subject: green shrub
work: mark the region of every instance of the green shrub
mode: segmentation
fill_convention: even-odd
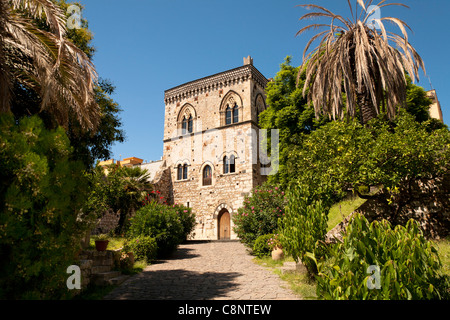
[[[158,249],[157,252],[158,257],[161,257],[171,253],[176,249],[179,244],[186,240],[187,234],[189,227],[189,222],[192,217],[189,213],[189,209],[181,206],[170,206],[155,202],[151,202],[137,211],[134,217],[130,219],[131,224],[127,233],[127,238],[131,239],[141,236],[148,236],[156,239]],[[180,215],[179,210],[186,211],[186,215]]]
[[[300,188],[292,188],[288,193],[288,204],[286,208],[286,214],[280,225],[280,241],[286,253],[292,256],[297,263],[300,259],[311,275],[317,272],[315,262],[310,259],[311,254],[315,255],[319,257],[321,255],[319,241],[324,240],[327,232],[327,225],[329,208],[323,205],[321,201],[311,201],[302,194]]]
[[[67,293],[66,281],[68,277],[67,268],[76,263],[75,256],[80,247],[80,238],[86,231],[91,219],[81,213],[80,209],[87,198],[86,181],[83,175],[84,167],[81,162],[71,161],[72,149],[64,129],[46,130],[42,121],[38,116],[22,118],[18,124],[11,115],[3,114],[0,117],[0,299],[58,299]]]
[[[441,264],[436,247],[433,243],[425,239],[416,221],[410,220],[406,226],[397,226],[393,229],[386,220],[369,223],[366,218],[357,213],[348,227],[342,243],[333,246],[327,261],[319,264],[320,273],[317,279],[317,294],[324,299],[392,299],[396,300],[411,299],[449,299],[449,279],[441,274]],[[372,274],[375,267],[379,268],[379,273]]]
[[[255,241],[259,236],[275,232],[278,227],[278,220],[284,216],[285,198],[284,192],[279,189],[279,187],[266,184],[253,190],[252,195],[245,197],[243,207],[238,209],[238,213],[233,215],[234,231],[236,233],[243,243],[252,248]]]
[[[192,212],[192,209],[184,206],[182,205],[177,204],[173,205],[174,210],[176,211],[180,219],[181,223],[183,227],[183,234],[185,235],[184,239],[185,238],[191,234],[194,230],[196,225],[196,221],[195,216]]]
[[[156,258],[157,254],[157,246],[156,239],[149,236],[141,236],[127,240],[124,246],[123,250],[126,252],[133,252],[135,260],[144,260],[150,262]]]
[[[261,258],[265,256],[270,256],[271,252],[271,249],[268,243],[269,239],[273,238],[275,234],[267,234],[265,235],[259,236],[255,241],[253,248],[253,254],[259,258]]]

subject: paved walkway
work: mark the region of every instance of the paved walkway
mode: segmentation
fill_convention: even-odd
[[[301,299],[288,289],[289,285],[280,279],[279,276],[252,261],[253,257],[248,254],[244,245],[236,241],[221,242],[217,241],[210,242],[196,242],[180,245],[178,249],[170,259],[159,261],[149,266],[142,272],[132,277],[103,298],[109,300],[121,299],[144,300],[273,300],[286,300]]]

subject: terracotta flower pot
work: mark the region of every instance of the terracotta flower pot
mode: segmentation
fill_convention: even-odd
[[[107,240],[96,240],[95,242],[96,250],[99,251],[106,251],[109,241]]]
[[[277,247],[273,249],[272,254],[272,259],[276,261],[280,260],[284,257],[284,253],[282,249]]]

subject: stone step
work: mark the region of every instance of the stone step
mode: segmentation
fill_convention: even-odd
[[[93,266],[91,269],[92,274],[98,274],[107,272],[111,271],[111,266],[106,266],[99,265],[97,266]]]
[[[109,280],[108,281],[109,284],[112,285],[119,285],[123,283],[125,281],[131,276],[127,275],[122,275],[117,277],[116,277]]]
[[[94,282],[95,285],[99,285],[100,286],[109,284],[109,280],[119,277],[121,274],[121,272],[119,271],[107,271],[109,272],[105,272],[96,274],[93,276]]]
[[[277,268],[281,271],[282,274],[289,273],[305,273],[306,271],[306,269],[304,265],[300,262],[299,263],[293,262],[285,262],[282,267]]]

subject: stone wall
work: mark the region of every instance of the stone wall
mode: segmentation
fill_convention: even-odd
[[[115,271],[120,264],[121,250],[116,250],[96,251],[94,250],[85,250],[80,253],[79,260],[79,264],[81,272],[81,290],[85,289],[90,285],[102,286],[107,285],[122,283],[128,277],[122,276],[121,271]]]
[[[152,182],[154,186],[155,190],[160,192],[162,197],[166,200],[169,205],[174,203],[173,189],[172,176],[172,171],[170,167],[167,167],[164,163],[164,165],[161,169],[156,175]]]
[[[99,219],[96,226],[91,233],[92,235],[107,234],[116,228],[118,224],[120,215],[120,211],[116,212],[112,210],[108,210],[103,216],[103,217]]]
[[[447,237],[450,233],[450,173],[438,178],[413,181],[411,183],[400,188],[400,194],[396,196],[394,203],[400,203],[400,205],[394,206],[388,204],[388,200],[392,195],[382,190],[373,198],[368,200],[360,207],[355,212],[361,213],[370,221],[386,219],[394,225],[405,225],[411,219],[418,221],[424,234],[427,238],[438,239]],[[327,234],[327,241],[331,241],[335,237],[342,239],[341,235],[354,213],[351,213],[343,222],[338,225]]]

